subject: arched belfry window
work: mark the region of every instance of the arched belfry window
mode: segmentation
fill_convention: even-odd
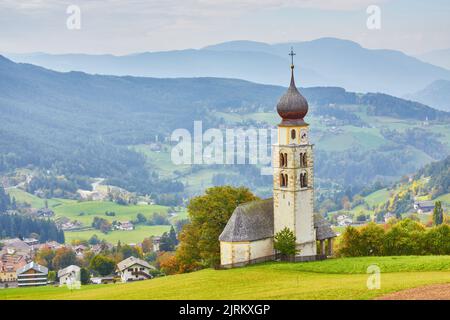
[[[304,153],[300,153],[300,167],[304,168],[307,167],[307,154],[306,152]]]
[[[293,129],[291,131],[291,138],[294,139],[296,138],[296,131],[297,130]]]
[[[288,183],[288,175],[286,174],[281,173],[280,176],[280,186],[283,187],[287,187]]]
[[[280,153],[280,167],[287,167],[287,162],[288,156],[287,158],[287,153]]]
[[[305,172],[306,173],[301,173],[300,176],[300,184],[301,188],[306,188],[308,184],[307,177],[307,173]]]

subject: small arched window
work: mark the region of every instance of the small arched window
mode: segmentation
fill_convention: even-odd
[[[307,167],[307,153],[303,153],[302,162],[303,167]]]
[[[282,153],[280,153],[280,167],[284,167],[284,154]]]
[[[288,185],[288,176],[289,175],[285,174],[285,184],[286,188]]]
[[[301,188],[306,188],[307,186],[307,173],[301,173],[300,176],[300,184]]]
[[[280,174],[280,186],[283,187],[285,186],[284,174]]]
[[[294,139],[296,138],[296,131],[297,130],[293,129],[291,131],[291,138]]]
[[[284,153],[284,167],[287,167],[288,165],[288,158],[287,153]]]

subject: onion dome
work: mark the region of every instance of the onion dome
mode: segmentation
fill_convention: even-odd
[[[291,68],[291,80],[290,85],[287,91],[280,99],[277,105],[277,113],[281,116],[282,120],[281,125],[300,125],[305,124],[303,119],[306,115],[308,111],[308,104],[307,100],[303,97],[296,87],[294,79],[294,66],[292,63]]]

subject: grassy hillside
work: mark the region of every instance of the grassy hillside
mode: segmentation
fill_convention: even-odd
[[[10,188],[5,191],[10,195],[11,198],[15,198],[17,202],[30,204],[32,208],[41,208],[45,207],[45,200],[29,193],[28,193],[21,189],[15,188]],[[58,199],[54,198],[49,200],[48,198],[47,203],[50,208],[53,208],[65,204],[71,204],[77,201],[66,199]]]
[[[112,222],[115,221],[135,220],[138,213],[141,213],[149,219],[153,213],[167,213],[168,208],[164,206],[154,205],[120,205],[113,202],[105,201],[87,201],[85,202],[78,202],[60,205],[54,208],[56,217],[66,217],[72,220],[77,220],[81,222],[85,225],[90,225],[94,217],[101,217]],[[115,212],[115,216],[105,216],[105,211],[111,212]]]
[[[208,269],[197,272],[166,277],[140,282],[125,284],[83,286],[80,290],[70,291],[66,288],[48,287],[0,290],[0,299],[175,299],[321,299],[371,299],[389,292],[430,284],[450,282],[450,256],[431,256],[425,257],[408,256],[404,257],[377,257],[336,259],[311,263],[270,263],[229,270],[216,270]],[[376,263],[381,268],[381,290],[368,290],[366,285],[368,277],[366,273],[367,267]]]
[[[151,236],[160,236],[165,232],[170,230],[170,226],[166,225],[158,225],[154,226],[140,225],[136,226],[135,230],[129,231],[114,231],[104,234],[100,230],[90,229],[94,217],[101,217],[111,222],[115,220],[120,221],[135,220],[138,213],[141,213],[148,218],[152,217],[153,213],[167,214],[168,207],[156,205],[121,205],[108,201],[89,201],[79,202],[75,200],[59,199],[47,199],[48,205],[55,213],[54,219],[64,217],[81,222],[83,226],[89,230],[66,231],[65,236],[66,242],[69,243],[73,240],[88,240],[91,236],[95,234],[100,238],[114,244],[119,240],[124,243],[135,243],[140,242],[145,238]],[[43,208],[45,205],[45,200],[17,188],[11,188],[6,190],[10,196],[15,198],[18,203],[26,203],[30,204],[32,208]],[[187,217],[187,213],[185,209],[182,210],[169,219],[174,222],[179,219],[183,219]],[[115,216],[107,216],[104,212],[115,212]]]
[[[106,179],[106,183],[145,194],[183,192],[182,186],[171,184],[177,180],[160,181],[170,177],[169,158],[165,155],[147,154],[146,158],[128,147],[152,142],[157,134],[162,142],[176,128],[192,128],[193,120],[202,120],[204,128],[225,125],[240,125],[243,121],[250,125],[262,123],[277,124],[279,119],[273,108],[286,88],[258,84],[240,80],[212,78],[166,79],[90,75],[78,72],[61,73],[26,64],[17,64],[0,56],[0,108],[1,135],[5,138],[0,141],[0,172],[9,172],[26,166],[44,170],[51,169],[53,174],[85,180],[89,177],[101,177]],[[394,144],[379,134],[383,126],[393,129],[403,127],[415,129],[427,117],[432,123],[422,136],[430,137],[431,128],[450,118],[450,113],[440,112],[421,104],[381,94],[358,94],[339,88],[314,87],[300,89],[310,103],[311,111],[306,119],[310,123],[318,150],[328,153],[317,153],[318,178],[334,179],[347,184],[366,184],[377,176],[388,177],[416,170],[419,166],[449,152],[438,145],[432,148],[437,155],[430,155],[417,145],[404,150],[401,143]],[[334,153],[360,152],[354,159],[359,160],[357,170],[353,170],[355,164],[347,162],[348,154],[339,160]],[[396,163],[378,168],[376,164],[380,156],[402,163],[402,172],[398,172]],[[441,141],[450,135],[448,127],[442,128],[442,138],[432,137]],[[380,120],[381,128],[375,117],[391,117],[389,125]],[[339,168],[340,176],[334,167],[336,163],[349,164]],[[370,172],[370,176],[359,177],[358,172]],[[358,159],[368,154],[371,158]],[[330,120],[326,126],[321,121]],[[187,196],[193,190],[187,188]],[[243,181],[252,176],[248,174]]]
[[[65,237],[66,243],[71,243],[72,240],[88,240],[93,234],[97,235],[99,239],[103,239],[110,243],[116,244],[120,239],[121,243],[140,243],[145,238],[152,236],[161,236],[164,232],[168,232],[170,230],[170,226],[166,225],[149,226],[145,225],[138,225],[134,230],[130,231],[112,231],[104,235],[101,231],[92,229],[91,230],[73,231],[65,231]]]

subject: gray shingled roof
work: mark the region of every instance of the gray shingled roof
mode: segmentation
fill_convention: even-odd
[[[314,227],[316,230],[316,240],[322,240],[337,237],[336,233],[332,230],[330,223],[323,217],[319,214],[314,214]]]
[[[220,241],[228,242],[253,241],[273,237],[274,233],[273,229],[274,224],[273,205],[273,199],[269,199],[265,200],[258,200],[243,204],[237,207],[233,213],[223,231],[219,237]],[[314,226],[316,230],[316,239],[321,240],[336,237],[335,233],[327,220],[318,214],[314,214]]]
[[[230,242],[245,241],[253,241],[273,237],[273,202],[272,198],[267,200],[259,200],[246,203],[239,206],[235,209],[227,224],[219,238],[220,241]]]

